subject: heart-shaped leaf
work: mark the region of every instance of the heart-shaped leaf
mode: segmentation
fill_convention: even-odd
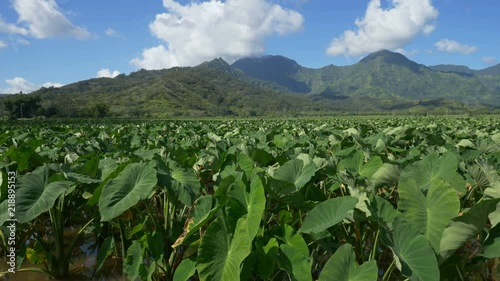
[[[132,207],[139,202],[139,200],[145,199],[156,185],[157,183],[156,171],[154,167],[155,163],[153,161],[148,163],[134,163],[127,165],[123,171],[115,178],[107,182],[102,191],[99,201],[99,210],[101,217],[101,221],[108,221],[118,216],[128,209]]]

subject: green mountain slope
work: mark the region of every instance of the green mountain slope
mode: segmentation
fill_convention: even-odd
[[[260,79],[264,79],[284,86],[293,91],[332,99],[343,99],[355,96],[368,96],[384,100],[403,99],[424,99],[449,98],[463,101],[474,100],[487,103],[494,101],[499,97],[500,92],[487,81],[461,71],[466,71],[466,69],[447,66],[435,67],[435,70],[411,61],[401,54],[383,50],[369,55],[354,65],[341,67],[332,65],[317,69],[309,69],[301,66],[283,57],[270,57],[243,59],[235,62],[232,66],[244,72],[248,75]],[[301,91],[297,91],[297,84],[306,86]]]
[[[239,60],[234,63],[232,67],[240,70],[247,75],[257,79],[271,81],[292,91],[298,93],[309,93],[312,89],[303,81],[299,81],[300,73],[307,70],[295,61],[282,56],[267,56],[259,58],[248,58]],[[261,66],[265,65],[265,67]]]
[[[58,88],[43,88],[29,95],[40,97],[42,108],[24,108],[24,117],[39,116],[82,117],[99,116],[103,113],[113,116],[122,117],[228,116],[297,115],[380,112],[411,112],[416,114],[473,111],[499,108],[500,94],[500,76],[457,74],[452,67],[435,70],[416,63],[399,54],[387,51],[381,51],[371,54],[352,66],[339,66],[331,65],[316,69],[303,67],[293,60],[280,56],[242,59],[230,65],[220,58],[192,67],[178,67],[161,70],[140,70],[127,75],[122,74],[114,78],[98,78],[81,81]],[[16,116],[16,110],[21,111],[22,99],[27,96],[0,97],[0,103],[10,116]],[[14,107],[10,106],[17,97],[19,103]]]
[[[497,64],[497,65],[489,67],[485,69],[476,71],[477,74],[480,75],[487,75],[496,76],[500,76],[500,64]]]
[[[446,72],[448,72],[460,74],[468,76],[472,76],[475,74],[475,70],[473,70],[466,66],[460,65],[456,65],[440,64],[442,65],[429,66],[429,68],[435,71]]]
[[[272,83],[249,78],[240,71],[233,69],[224,61],[220,59],[205,63],[195,67],[177,67],[166,70],[154,71],[141,70],[127,75],[121,75],[113,79],[109,78],[99,78],[82,81],[59,88],[43,88],[31,94],[41,96],[46,106],[53,105],[60,109],[60,116],[84,116],[94,104],[103,103],[109,105],[113,115],[120,116],[153,116],[158,117],[181,116],[204,116],[237,115],[241,116],[270,114],[276,112],[285,112],[329,110],[328,106],[321,103],[315,103],[305,96],[284,93],[274,90],[273,87],[280,88]]]

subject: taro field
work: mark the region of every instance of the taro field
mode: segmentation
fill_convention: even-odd
[[[15,280],[38,280],[48,278],[88,280],[205,280],[224,281],[247,280],[341,281],[410,280],[500,280],[500,116],[484,117],[407,117],[268,120],[82,121],[37,121],[0,123],[0,226],[0,253],[5,262],[0,265],[3,277]]]

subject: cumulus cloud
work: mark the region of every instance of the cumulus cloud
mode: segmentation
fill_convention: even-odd
[[[111,73],[110,69],[103,69],[105,68],[98,70],[96,78],[114,78],[122,73],[119,72],[121,71],[116,70],[112,72]]]
[[[175,66],[192,66],[217,57],[221,57],[230,62],[242,57],[261,55],[264,51],[264,39],[269,36],[276,35],[284,35],[302,30],[303,18],[301,14],[293,10],[286,9],[268,0],[237,0],[194,2],[184,5],[172,0],[164,0],[163,4],[168,12],[158,14],[149,27],[152,34],[165,43],[155,47],[144,49],[140,58],[131,59],[130,63],[138,68],[153,69],[169,68]]]
[[[487,57],[482,57],[481,60],[484,64],[490,66],[494,65],[498,63],[498,61],[495,57],[489,56],[485,56]]]
[[[479,49],[475,46],[473,46],[462,44],[456,41],[447,39],[443,39],[435,43],[436,48],[440,51],[450,53],[470,54],[475,52]]]
[[[380,0],[370,0],[363,19],[356,19],[355,24],[358,27],[354,30],[347,30],[340,36],[332,40],[331,45],[326,49],[326,54],[334,56],[342,55],[353,56],[358,56],[383,49],[396,49],[401,48],[410,42],[420,34],[429,34],[433,32],[435,28],[435,21],[438,16],[438,12],[432,4],[432,0],[388,0],[390,7],[386,8],[383,7]]]
[[[44,85],[37,85],[23,78],[19,77],[14,77],[16,78],[4,80],[8,86],[8,88],[4,89],[0,89],[0,93],[7,94],[14,94],[18,93],[22,91],[24,93],[29,93],[39,89],[39,88],[44,87],[62,87],[63,85],[64,84],[48,82],[43,84]]]
[[[6,48],[8,45],[6,42],[0,40],[0,49]]]
[[[21,26],[6,23],[0,18],[0,32],[12,34],[29,35],[39,39],[62,36],[71,36],[80,39],[89,38],[90,34],[85,28],[73,25],[69,19],[61,12],[55,0],[46,0],[42,1],[38,0],[13,0],[12,3],[19,17],[18,21]]]

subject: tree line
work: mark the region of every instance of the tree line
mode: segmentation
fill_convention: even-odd
[[[56,105],[55,103],[48,101],[43,101],[40,95],[23,94],[21,91],[20,93],[0,98],[0,115],[3,119],[7,118],[11,120],[29,118],[44,117],[48,118],[53,117],[97,117],[101,118],[109,115],[110,111],[109,107],[106,103],[100,102],[95,103],[83,109],[73,110],[69,110],[61,105]]]

